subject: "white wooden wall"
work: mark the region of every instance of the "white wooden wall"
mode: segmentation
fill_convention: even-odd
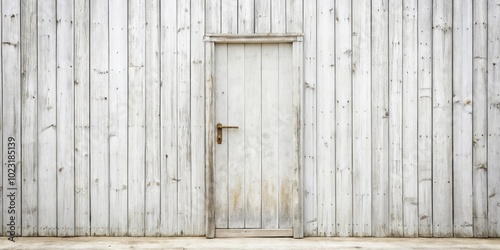
[[[171,1],[149,0],[2,0],[0,7],[1,46],[0,147],[3,165],[0,174],[0,234],[7,234],[8,206],[7,139],[16,138],[17,166],[16,231],[26,236],[123,235],[145,236],[205,235],[204,111],[204,34],[303,33],[304,37],[304,229],[307,236],[500,237],[500,0],[336,0],[183,0]]]

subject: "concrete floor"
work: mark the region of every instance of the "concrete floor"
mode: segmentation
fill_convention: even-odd
[[[15,238],[16,242],[7,241],[7,238],[0,238],[0,249],[95,249],[284,249],[387,249],[500,249],[500,238],[492,239],[425,238],[410,239],[398,238],[307,238],[297,240],[286,238],[278,238],[272,239],[268,238],[222,239],[213,239],[209,240],[201,237],[178,237],[174,238],[148,237],[78,237],[66,238],[44,237],[20,237]]]

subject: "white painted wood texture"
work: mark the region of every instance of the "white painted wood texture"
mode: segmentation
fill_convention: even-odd
[[[500,4],[500,0],[493,0],[488,2],[488,93],[488,237],[500,237],[500,185],[498,180],[500,180],[500,90],[500,21],[499,23]]]
[[[393,110],[389,110],[389,59],[394,59],[389,57],[389,28],[389,0],[377,0],[372,2],[371,9],[371,27],[371,78],[372,83],[371,88],[371,118],[372,128],[371,126],[372,172],[371,176],[372,180],[371,186],[372,192],[372,216],[371,220],[372,224],[372,235],[380,237],[389,235],[390,230],[389,219],[389,196],[393,194],[389,192],[389,173],[394,174],[389,169],[389,156],[390,152],[389,143],[389,120]],[[395,131],[391,131],[391,137],[396,136],[401,136]]]
[[[109,59],[109,7],[108,2],[94,0],[90,2],[90,111],[90,197],[91,235],[100,236],[110,236],[109,219],[110,210],[109,197],[109,161],[110,157],[109,136]]]
[[[2,1],[2,7],[1,11],[2,15],[2,31],[1,29],[2,42],[1,47],[2,73],[1,77],[2,81],[2,123],[3,163],[1,172],[3,172],[3,192],[1,196],[4,200],[3,204],[3,222],[2,226],[4,235],[9,235],[13,234],[17,236],[21,234],[21,219],[22,215],[18,214],[20,210],[22,193],[21,184],[21,172],[19,168],[21,157],[21,103],[21,55],[20,50],[21,34],[20,29],[21,15],[21,10],[20,1]],[[16,226],[7,226],[13,222]],[[7,144],[14,142],[14,149],[12,149],[12,144]],[[14,172],[15,177],[11,176]],[[11,227],[14,227],[14,233],[13,231]]]
[[[110,11],[109,25],[110,29],[109,46],[110,51],[109,58],[110,62],[109,79],[109,125],[110,135],[109,139],[110,155],[109,163],[110,165],[110,190],[109,194],[110,204],[110,208],[113,212],[109,216],[110,235],[115,236],[126,236],[128,232],[127,214],[128,210],[128,176],[127,172],[128,168],[128,110],[128,64],[127,41],[128,37],[127,26],[128,19],[127,14],[127,1],[119,0],[109,1],[109,8],[117,11]]]
[[[488,176],[487,170],[488,152],[487,148],[488,144],[488,77],[487,71],[488,67],[488,41],[487,37],[488,28],[487,24],[488,20],[488,1],[475,1],[473,8],[473,73],[472,83],[473,87],[472,108],[473,149],[472,153],[473,165],[472,175],[473,189],[472,195],[473,203],[473,229],[474,237],[486,237],[488,234],[488,186],[487,180]]]
[[[37,18],[37,1],[23,1],[21,4],[21,16],[27,16],[21,24],[21,46],[24,50],[21,50],[21,85],[22,91],[21,95],[22,101],[21,120],[22,132],[22,150],[21,154],[23,166],[21,173],[23,177],[22,186],[24,194],[22,197],[22,220],[23,218],[22,233],[23,236],[36,236],[38,233],[38,215],[37,211],[38,203],[38,173],[37,154],[38,148],[37,137],[38,133],[37,122],[37,97],[38,73],[37,42],[38,37],[31,35],[36,32]]]
[[[74,151],[69,149],[74,148],[74,79],[73,73],[74,55],[73,37],[74,29],[74,1],[60,1],[57,1],[56,33],[57,37],[56,41],[57,45],[56,56],[57,71],[56,75],[57,87],[57,114],[57,137],[56,142],[57,166],[57,197],[55,197],[57,205],[57,236],[74,236],[74,187],[75,183],[74,178]]]
[[[433,58],[432,63],[433,71],[432,75],[433,85],[432,111],[433,116],[432,125],[432,146],[433,150],[432,157],[432,175],[433,183],[432,187],[433,211],[433,236],[438,237],[449,237],[453,236],[453,190],[452,185],[453,180],[452,132],[452,65],[449,60],[452,56],[452,35],[453,31],[452,16],[453,10],[452,5],[452,1],[433,1],[433,30],[432,37],[433,45],[432,50]]]
[[[44,1],[38,3],[38,80],[44,84],[38,87],[38,158],[38,184],[44,191],[38,193],[38,235],[43,236],[57,236],[57,230],[57,153],[56,149],[57,137],[57,117],[57,106],[56,61],[56,36],[56,1]]]
[[[404,0],[402,8],[402,61],[402,123],[402,187],[403,195],[402,200],[403,212],[403,237],[418,237],[418,225],[419,221],[418,212],[418,139],[418,110],[418,11],[417,0]]]
[[[217,227],[226,228],[230,225],[229,208],[208,215],[206,208],[213,203],[206,194],[229,188],[221,181],[230,179],[230,186],[253,190],[236,203],[243,209],[243,225],[275,228],[303,225],[307,236],[417,236],[498,237],[498,125],[497,91],[498,81],[498,1],[454,1],[410,0],[388,1],[247,0],[233,1],[207,0],[146,1],[142,0],[52,0],[48,1],[1,1],[2,51],[1,137],[2,163],[6,163],[6,138],[14,133],[17,141],[18,177],[23,192],[18,194],[18,233],[28,236],[116,235],[163,236],[186,235],[215,237],[215,232],[208,221],[215,219]],[[227,110],[212,109],[219,103],[206,103],[205,85],[209,86],[214,80],[205,71],[215,63],[205,61],[211,42],[226,40],[234,45],[262,34],[275,34],[267,40],[254,40],[247,53],[261,50],[260,58],[242,57],[250,63],[240,71],[259,79],[252,64],[261,65],[262,93],[260,114],[247,106],[242,115],[247,135],[245,145],[251,150],[231,161],[259,162],[254,157],[261,156],[261,172],[248,168],[232,174],[226,162],[211,169],[205,142],[214,139],[215,128],[205,126],[205,119],[214,111],[218,116]],[[302,104],[304,122],[299,124],[304,133],[304,138],[294,138],[276,116],[287,102]],[[294,52],[304,51],[304,57],[295,59],[300,68],[291,69],[285,81],[275,74],[288,59],[281,54],[277,40],[295,43]],[[7,173],[5,167],[1,172],[1,233],[6,234]],[[280,144],[293,141],[303,148],[303,157],[282,162],[279,157],[289,153],[279,149]],[[303,195],[304,221],[298,221],[300,210],[293,211],[286,205],[287,195],[299,198]],[[237,88],[226,78],[225,89],[216,89],[216,100]],[[305,189],[299,196],[290,191],[280,195],[280,183]],[[286,81],[301,81],[298,71],[304,72],[304,89],[290,89]],[[221,175],[214,186],[206,186],[212,170]],[[229,193],[214,198],[229,205]],[[260,127],[262,148],[254,147],[259,138],[255,136]],[[294,115],[288,109],[281,119],[287,121]],[[304,160],[303,169],[287,166]],[[304,44],[297,40],[295,34],[304,34]],[[304,179],[289,183],[300,172]],[[252,219],[260,210],[263,216],[260,221]],[[254,189],[252,181],[261,181],[263,185]],[[304,101],[293,97],[304,91]],[[259,191],[263,201],[254,202]],[[279,94],[291,99],[273,98]],[[224,138],[235,131],[224,131]],[[225,150],[236,150],[226,143]],[[238,39],[227,35],[246,35]],[[247,85],[249,91],[258,87]]]
[[[3,115],[0,115],[0,122],[2,122],[2,126],[0,126],[0,139],[2,139],[2,143],[0,143],[0,149],[2,153],[0,153],[0,159],[3,166]],[[3,208],[3,182],[3,168],[0,172],[0,204]],[[3,225],[3,215],[4,214],[0,215],[0,223],[2,223],[0,227],[0,235],[3,235],[4,228]],[[3,110],[3,89],[0,89],[0,109]],[[3,21],[3,9],[0,3],[0,13],[2,14],[2,18],[0,18],[0,26],[2,25]],[[3,85],[3,75],[0,69],[0,81]],[[3,60],[2,53],[1,48],[0,51],[0,57]],[[1,42],[3,42],[4,41],[0,38]]]
[[[372,233],[371,229],[372,213],[372,201],[371,182],[372,168],[371,129],[372,125],[371,118],[371,91],[372,87],[371,76],[371,47],[370,43],[371,17],[371,2],[366,1],[365,4],[353,5],[352,10],[353,15],[352,20],[352,82],[353,94],[353,114],[352,118],[353,126],[353,170],[352,183],[353,187],[352,232],[352,236],[370,236]]]
[[[432,229],[433,217],[432,208],[433,204],[432,195],[432,134],[432,103],[433,93],[432,88],[433,84],[432,79],[432,74],[433,70],[432,63],[432,4],[432,0],[421,0],[418,4],[418,45],[418,118],[418,174],[418,200],[419,236],[428,237],[432,236]]]
[[[473,195],[472,178],[472,145],[473,141],[472,120],[472,111],[473,51],[472,42],[473,8],[473,3],[469,1],[462,1],[458,0],[453,2],[453,62],[452,66],[453,74],[453,166],[453,214],[454,236],[459,237],[473,237],[473,207],[472,199]]]
[[[89,76],[90,68],[90,45],[88,41],[90,32],[90,16],[89,1],[83,0],[75,0],[75,20],[74,43],[75,49],[74,72],[75,114],[75,160],[75,235],[87,236],[90,235],[90,182],[89,178],[90,170],[90,98],[90,80]]]

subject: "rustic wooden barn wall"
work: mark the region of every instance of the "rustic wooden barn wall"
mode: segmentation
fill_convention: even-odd
[[[204,108],[204,34],[304,33],[304,230],[306,236],[500,237],[500,0],[378,0],[370,1],[336,0],[183,0],[171,1],[149,0],[2,0],[0,7],[1,47],[0,146],[3,165],[0,174],[0,234],[8,235],[10,220],[11,191],[15,191],[15,230],[25,236],[70,236],[74,235],[149,236],[205,235]],[[10,137],[15,139],[16,176],[14,183],[9,177]]]

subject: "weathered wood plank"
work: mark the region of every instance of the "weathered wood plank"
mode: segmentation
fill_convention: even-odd
[[[57,236],[74,236],[74,208],[74,143],[74,81],[73,74],[74,52],[73,41],[74,5],[73,1],[57,0],[57,27],[56,31],[57,37],[56,41],[57,45],[57,72],[56,76],[57,82],[57,166]]]
[[[91,234],[97,236],[108,236],[110,232],[109,227],[109,138],[109,105],[108,101],[109,93],[109,60],[108,56],[109,50],[109,7],[108,2],[94,0],[90,2],[90,78],[90,128],[90,139],[91,143],[90,152],[90,180],[91,214],[92,218],[91,223]]]
[[[21,157],[22,167],[21,169],[23,194],[22,199],[22,215],[23,219],[22,232],[22,236],[37,236],[38,232],[38,214],[37,210],[38,204],[38,174],[37,153],[38,149],[37,136],[38,132],[37,123],[37,115],[38,81],[37,77],[38,73],[38,69],[37,44],[38,38],[35,34],[37,29],[37,1],[21,1],[21,15],[24,19],[21,23],[21,59],[21,76],[22,96],[21,124],[22,134]],[[0,173],[0,181],[2,176]]]
[[[244,81],[245,77],[244,64],[244,44],[232,44],[228,46],[228,70],[227,68],[228,76],[228,123],[225,125],[235,126],[239,126],[239,129],[228,129],[226,138],[228,142],[228,202],[229,208],[228,215],[228,228],[244,228],[245,204],[245,193],[244,186],[245,170],[244,152],[245,147],[244,106],[245,102],[244,89]]]
[[[293,82],[293,78],[294,74],[292,66],[293,57],[291,44],[279,44],[279,76],[278,97],[279,135],[278,139],[280,145],[278,150],[279,158],[279,186],[278,190],[279,194],[278,216],[279,220],[279,228],[292,228],[294,215],[293,190],[293,185],[296,169],[296,153],[294,149],[298,139],[293,135],[296,131],[294,125],[294,88],[290,86]]]
[[[2,106],[3,110],[2,115],[2,133],[4,149],[1,154],[3,155],[3,162],[2,166],[3,178],[3,193],[0,199],[4,198],[4,204],[2,217],[4,223],[0,226],[3,230],[4,235],[21,235],[21,226],[22,218],[20,206],[22,194],[21,189],[22,172],[18,169],[21,167],[21,148],[22,143],[21,138],[21,70],[20,37],[21,8],[20,1],[2,1],[2,7],[1,11],[2,15],[2,27],[1,31],[2,39],[1,50],[2,76]],[[13,214],[7,210],[12,210],[12,204],[13,198],[16,205]],[[15,224],[15,232],[8,226],[13,220]],[[10,194],[15,193],[14,198]],[[15,173],[15,177],[11,176]],[[12,220],[12,216],[16,217]]]
[[[453,2],[453,60],[452,64],[453,70],[453,115],[452,119],[453,125],[453,212],[454,237],[473,237],[473,229],[472,172],[472,91],[473,49],[472,44],[473,6],[471,1],[457,0]]]
[[[221,1],[221,15],[220,19],[221,25],[221,29],[222,33],[227,34],[234,34],[238,33],[238,1]]]
[[[74,89],[75,95],[75,189],[75,235],[84,236],[90,235],[90,164],[89,158],[90,150],[90,113],[90,94],[89,96],[90,87],[89,78],[90,70],[89,66],[90,54],[89,34],[90,30],[89,21],[90,17],[89,6],[89,1],[83,0],[75,0],[75,9],[74,44],[75,48],[74,67],[74,77],[75,85]]]
[[[128,67],[128,90],[130,94],[128,97],[128,139],[131,143],[128,144],[128,214],[128,235],[133,236],[144,236],[145,178],[145,104],[146,100],[145,91],[145,0],[130,0],[128,3]]]
[[[192,186],[191,137],[191,102],[190,97],[191,93],[190,78],[191,69],[190,64],[190,22],[191,10],[189,1],[178,0],[177,5],[177,65],[177,81],[178,111],[177,109],[178,123],[177,129],[178,137],[178,193],[178,228],[177,230],[179,235],[192,235],[192,194],[191,190]]]
[[[255,33],[270,33],[271,31],[271,1],[267,0],[255,0]]]
[[[254,0],[238,0],[238,9],[237,13],[238,25],[237,23],[238,30],[238,34],[241,34],[254,33],[255,30],[254,25],[255,20],[254,13],[254,7],[255,5]]]
[[[215,219],[215,200],[216,196],[215,189],[215,165],[214,161],[215,141],[215,109],[214,105],[215,101],[214,89],[215,71],[214,65],[215,57],[215,43],[205,43],[205,78],[206,82],[205,89],[205,114],[206,120],[205,129],[205,143],[206,147],[205,162],[205,181],[206,185],[205,190],[205,214],[206,238],[215,238],[216,217]]]
[[[160,236],[160,224],[161,220],[160,207],[160,179],[161,175],[160,128],[160,86],[161,82],[160,75],[161,70],[160,65],[160,0],[154,0],[145,2],[146,21],[145,36],[146,43],[145,48],[145,72],[146,76],[145,83],[145,92],[147,97],[146,106],[146,146],[146,173],[145,216],[145,236]]]
[[[192,182],[191,186],[192,200],[192,211],[191,215],[193,228],[192,236],[198,236],[205,235],[205,215],[204,211],[205,193],[205,172],[204,168],[205,152],[204,138],[205,128],[205,105],[204,100],[205,96],[204,91],[205,84],[204,79],[204,47],[203,43],[204,29],[204,0],[191,0],[191,24],[190,28],[191,32],[191,146]]]
[[[245,130],[244,147],[244,185],[245,195],[244,206],[245,210],[244,221],[245,228],[262,228],[262,203],[261,201],[262,193],[268,191],[261,188],[262,182],[262,140],[261,136],[262,132],[262,109],[267,108],[262,106],[262,85],[261,81],[262,77],[262,52],[260,44],[246,44],[244,50],[244,101],[244,118],[243,129]]]
[[[335,138],[336,148],[336,205],[335,209],[336,215],[336,235],[341,236],[352,236],[352,212],[353,208],[352,201],[353,198],[352,193],[353,188],[352,183],[352,168],[353,152],[352,143],[353,139],[352,128],[352,54],[352,38],[351,29],[352,23],[351,4],[351,0],[342,0],[336,1],[335,10],[335,30],[336,40],[335,44],[336,90],[336,134]]]
[[[177,216],[178,212],[177,202],[178,198],[178,167],[177,126],[178,122],[177,113],[178,106],[177,101],[177,50],[177,1],[166,1],[161,4],[161,11],[160,15],[161,19],[161,79],[162,83],[161,88],[161,156],[161,205],[161,236],[172,236],[176,235],[177,231],[178,220]]]
[[[38,79],[40,83],[38,87],[38,174],[38,181],[39,187],[43,187],[44,191],[38,193],[38,216],[39,236],[56,236],[57,232],[57,203],[55,194],[57,194],[57,183],[56,154],[56,134],[57,126],[56,115],[57,106],[56,102],[57,98],[56,91],[56,26],[56,2],[52,0],[48,1],[38,2]]]
[[[389,89],[388,93],[389,129],[390,133],[388,133],[389,140],[388,144],[389,182],[388,199],[389,197],[389,235],[396,237],[403,237],[403,148],[403,83],[402,83],[403,56],[402,52],[403,40],[403,9],[402,0],[389,1],[389,39],[388,43],[389,47]]]
[[[110,190],[109,194],[110,204],[110,210],[109,219],[111,236],[125,236],[128,232],[127,212],[128,206],[128,118],[128,77],[127,26],[128,22],[127,15],[127,1],[121,0],[113,0],[109,2],[110,13],[109,22],[109,47],[110,51],[109,56],[109,119],[109,130],[110,136],[109,141],[110,153],[109,158],[110,170]],[[131,141],[132,144],[136,143]]]
[[[432,123],[433,143],[432,148],[433,170],[432,174],[433,178],[433,236],[438,237],[449,237],[453,235],[453,230],[452,175],[452,90],[452,65],[449,60],[452,58],[452,1],[433,1],[433,44],[432,48],[433,54],[433,86],[433,119]]]
[[[319,194],[317,188],[320,184],[317,176],[320,166],[326,162],[317,162],[320,158],[316,156],[316,129],[317,125],[316,120],[316,97],[317,79],[316,64],[317,38],[316,31],[316,0],[308,0],[304,6],[304,24],[306,33],[304,37],[304,77],[305,81],[304,102],[304,129],[304,193],[304,217],[305,221],[304,225],[304,229],[306,236],[318,236],[318,214],[319,210],[318,202]],[[321,160],[325,160],[323,157]]]
[[[206,0],[205,3],[205,32],[208,34],[215,34],[220,33],[221,29],[221,1],[219,0]]]
[[[419,58],[418,67],[418,128],[418,200],[419,236],[424,237],[432,237],[432,223],[433,219],[432,206],[432,133],[432,98],[433,94],[432,87],[432,74],[433,70],[432,65],[432,0],[421,0],[418,4],[418,60]]]
[[[371,67],[370,63],[371,53],[370,39],[371,11],[371,2],[366,1],[364,4],[353,5],[352,11],[353,15],[352,32],[353,30],[352,43],[352,88],[357,90],[353,92],[353,208],[352,212],[353,236],[371,236],[371,231],[372,210],[371,201],[371,164],[372,159],[371,152],[371,82]]]
[[[271,33],[285,33],[286,31],[286,12],[285,14],[286,8],[286,0],[270,0],[271,8]]]
[[[488,25],[488,0],[481,0],[479,1],[474,1],[473,12],[474,23],[473,30],[473,76],[472,119],[473,139],[472,150],[473,168],[472,172],[473,180],[472,194],[473,204],[473,229],[474,237],[488,237],[488,184],[487,180],[488,152],[487,148],[488,142],[488,121],[487,117],[488,111],[488,76],[487,72],[488,64],[487,60],[488,54]]]
[[[231,238],[254,237],[260,237],[258,238],[267,237],[291,237],[293,234],[293,229],[217,229],[215,235],[219,238]]]
[[[4,207],[3,206],[3,187],[4,189],[3,180],[3,168],[0,172],[0,206]],[[0,115],[0,124],[2,124],[2,126],[0,126],[0,138],[3,142],[3,115]],[[4,214],[0,215],[0,235],[3,235],[4,224],[3,223],[3,215]],[[0,110],[3,110],[3,91],[4,90],[0,89]],[[3,73],[0,69],[0,82],[3,86]],[[0,153],[0,160],[3,166],[3,154],[4,153]],[[0,148],[1,152],[3,152],[3,144],[4,143],[0,143]],[[0,17],[0,27],[2,27],[3,20],[4,19]],[[0,11],[1,12],[3,17],[3,9],[1,3],[0,6]],[[0,48],[0,58],[4,58],[2,56],[2,51]],[[37,174],[36,172],[35,175]]]
[[[215,228],[228,228],[228,207],[229,203],[228,196],[228,138],[227,130],[223,130],[222,135],[223,139],[221,144],[215,145],[215,187]],[[228,48],[227,44],[219,44],[215,46],[215,84],[215,122],[217,123],[228,124],[228,57]],[[215,140],[215,134],[208,138],[210,140]],[[209,124],[209,126],[217,126],[214,124]]]
[[[303,205],[304,203],[303,194],[303,128],[302,124],[304,124],[302,103],[304,103],[304,86],[302,85],[304,81],[303,72],[303,46],[301,38],[297,37],[299,41],[292,43],[292,55],[293,59],[292,64],[292,82],[294,83],[293,92],[293,103],[292,107],[294,120],[293,125],[294,137],[292,143],[294,145],[292,159],[295,164],[293,166],[292,196],[293,218],[293,236],[296,240],[304,237],[304,229]]]
[[[500,177],[500,125],[500,98],[500,20],[498,13],[500,13],[500,0],[490,0],[488,4],[488,81],[488,219],[489,237],[500,237],[500,187],[499,183]]]
[[[418,39],[417,16],[418,4],[417,0],[403,0],[402,21],[402,57],[402,92],[402,139],[403,143],[402,162],[402,166],[403,210],[403,233],[404,237],[418,237],[418,166],[417,162],[418,150],[418,84]]]
[[[279,93],[279,51],[278,44],[262,44],[262,108],[262,137],[262,227],[265,229],[273,229],[278,228],[278,201],[279,195],[278,191],[279,177],[279,119],[278,101]]]
[[[286,3],[286,32],[289,33],[301,33],[303,30],[303,0],[287,0]]]
[[[313,184],[318,186],[317,196],[318,236],[336,236],[336,215],[335,211],[336,205],[336,171],[335,167],[337,146],[335,142],[336,126],[336,112],[335,108],[336,100],[336,80],[335,76],[336,72],[335,58],[336,58],[335,48],[332,44],[336,37],[335,30],[335,1],[318,1],[317,12],[318,27],[317,38],[317,73],[315,67],[311,73],[317,75],[317,84],[309,83],[306,77],[306,84],[311,84],[312,91],[317,93],[317,126],[317,140],[316,144],[317,150],[316,156],[317,168],[317,182],[315,179]],[[311,111],[305,106],[305,117]],[[305,169],[308,169],[308,165],[304,164]],[[305,38],[305,44],[307,44],[307,35]],[[305,145],[305,149],[307,152],[307,145]],[[307,15],[305,20],[307,25]],[[313,107],[312,112],[316,111]],[[306,99],[308,99],[306,90]]]
[[[389,106],[389,68],[388,64],[389,46],[388,40],[389,14],[389,4],[387,0],[378,0],[372,2],[371,44],[372,54],[371,60],[372,72],[372,85],[371,90],[372,114],[371,118],[372,126],[372,187],[372,236],[389,236],[389,195],[389,163],[388,159],[389,145]]]

